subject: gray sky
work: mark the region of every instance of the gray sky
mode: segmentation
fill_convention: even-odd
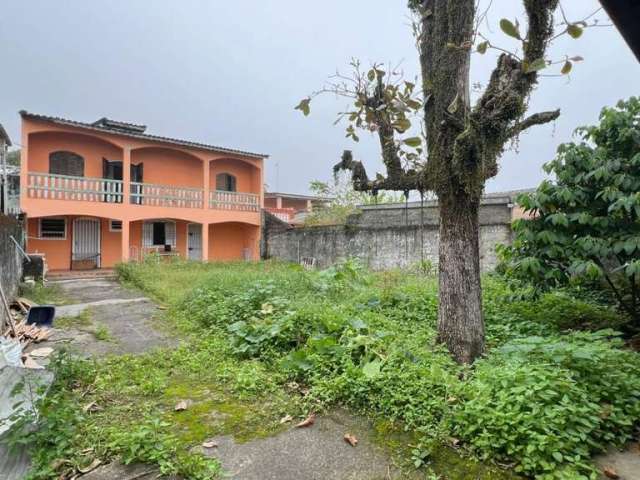
[[[358,145],[344,138],[344,126],[333,126],[335,114],[347,104],[328,96],[314,101],[310,118],[292,109],[300,99],[319,87],[336,68],[344,70],[352,56],[364,61],[403,62],[403,69],[410,79],[418,73],[417,56],[408,24],[407,0],[273,0],[269,1],[189,0],[3,0],[0,22],[0,57],[2,61],[0,121],[19,144],[19,109],[90,122],[103,116],[148,125],[148,132],[271,154],[266,166],[266,179],[270,190],[305,193],[311,179],[329,180],[331,168],[345,148],[353,149],[356,158],[363,160],[371,175],[382,169],[376,142],[365,134]],[[486,188],[490,191],[535,186],[543,177],[540,166],[552,158],[558,144],[569,140],[574,127],[595,122],[601,107],[639,93],[640,67],[615,28],[593,28],[576,41],[564,36],[551,48],[553,58],[577,55],[585,57],[568,78],[543,78],[531,101],[531,111],[562,108],[562,117],[553,125],[538,127],[521,137],[517,151],[509,151],[502,157],[500,174]],[[515,46],[496,28],[500,17],[522,18],[521,3],[513,0],[494,0],[485,32],[505,46]],[[600,6],[597,0],[563,0],[569,18],[576,21]],[[472,81],[485,82],[497,58],[490,52],[484,56],[474,55]]]

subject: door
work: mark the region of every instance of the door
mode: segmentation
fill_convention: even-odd
[[[187,243],[188,255],[188,259],[193,260],[202,260],[202,225],[198,224],[188,224],[188,239]]]
[[[72,270],[83,270],[100,268],[100,221],[96,219],[75,219],[73,226],[72,266]]]

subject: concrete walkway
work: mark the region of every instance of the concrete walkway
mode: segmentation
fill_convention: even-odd
[[[33,349],[47,346],[56,349],[65,347],[81,356],[102,356],[112,354],[140,353],[155,347],[168,345],[174,342],[154,324],[154,318],[159,311],[156,305],[149,299],[137,292],[125,289],[112,279],[89,278],[70,279],[50,282],[59,286],[72,304],[56,308],[56,318],[65,317],[76,317],[82,314],[85,310],[90,309],[90,325],[65,328],[57,328],[55,323],[48,341],[28,348],[27,352]],[[11,390],[25,379],[36,377],[46,380],[47,384],[52,381],[52,374],[45,370],[30,370],[6,367],[0,370],[0,419],[9,415],[13,405],[19,400],[24,400],[27,405],[35,401],[35,397],[26,393],[19,397],[10,397]],[[22,480],[29,468],[29,459],[24,450],[16,453],[9,453],[6,445],[0,443],[0,480]],[[97,326],[101,326],[108,332],[107,339],[99,340],[94,333]],[[39,364],[46,365],[48,360],[37,359]],[[0,425],[0,436],[8,426],[3,429]]]

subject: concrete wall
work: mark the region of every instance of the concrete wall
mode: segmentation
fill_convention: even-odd
[[[356,257],[371,268],[377,270],[414,266],[424,257],[437,265],[438,259],[438,208],[436,202],[426,202],[422,215],[419,203],[385,205],[362,207],[361,213],[349,217],[345,225],[302,227],[291,228],[268,213],[265,214],[262,248],[263,257],[297,262],[303,257],[315,257],[319,267],[326,267],[343,258]],[[480,255],[481,267],[484,271],[491,270],[496,264],[495,246],[500,243],[511,243],[511,206],[509,198],[491,198],[484,200],[480,210]]]
[[[0,283],[8,300],[14,297],[17,293],[19,283],[22,276],[22,257],[13,241],[9,238],[12,236],[22,245],[24,245],[22,224],[14,218],[5,216],[0,213]],[[0,318],[7,320],[4,308],[0,307]]]

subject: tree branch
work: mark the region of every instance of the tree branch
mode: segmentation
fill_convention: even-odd
[[[533,126],[537,125],[541,125],[555,120],[559,117],[560,113],[560,109],[556,109],[558,110],[542,112],[534,114],[517,123],[510,128],[508,132],[508,137],[510,138],[517,135],[523,131]]]

